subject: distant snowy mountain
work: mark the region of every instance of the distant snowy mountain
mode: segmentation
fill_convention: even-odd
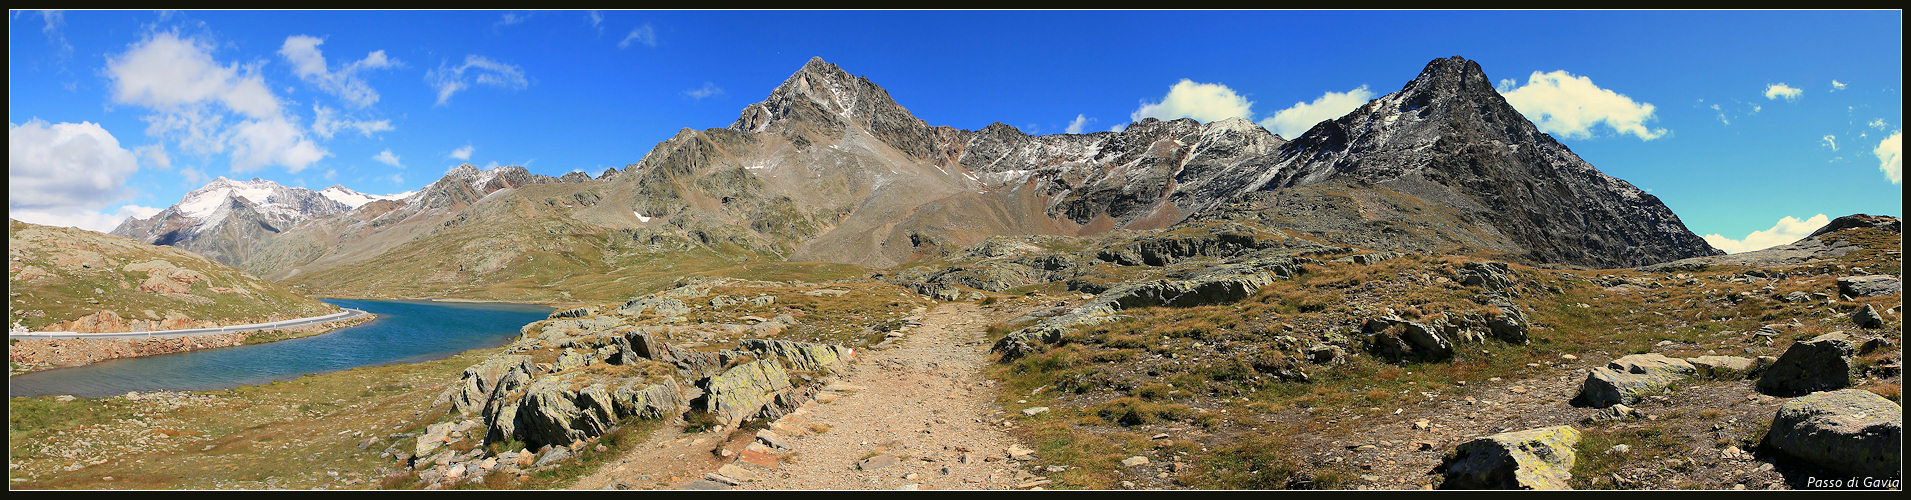
[[[390,195],[370,195],[358,192],[340,185],[334,185],[318,192],[327,198],[345,205],[352,209],[356,209],[370,202],[380,200],[401,200],[416,193],[416,190]]]
[[[180,202],[146,219],[129,218],[110,233],[146,243],[181,247],[201,254],[227,265],[236,265],[269,235],[281,232],[306,221],[347,212],[374,200],[403,198],[410,193],[381,196],[363,194],[338,185],[321,192],[303,188],[285,186],[269,180],[256,179],[240,182],[220,176],[207,185],[185,195]]]

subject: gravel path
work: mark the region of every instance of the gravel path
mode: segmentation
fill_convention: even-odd
[[[856,360],[841,370],[812,404],[769,427],[785,450],[772,450],[771,468],[719,457],[717,449],[759,457],[745,450],[755,436],[752,431],[684,435],[675,427],[658,430],[647,442],[570,487],[574,489],[627,488],[679,488],[720,470],[739,477],[734,489],[806,490],[873,489],[1009,489],[1040,481],[1011,458],[1010,448],[1017,443],[1001,424],[1003,418],[992,382],[986,380],[981,370],[989,361],[984,329],[991,319],[989,309],[970,303],[945,303],[925,313],[919,326],[901,331],[904,337],[856,353]]]
[[[1008,456],[1015,439],[1000,425],[1001,415],[993,385],[985,380],[981,370],[988,362],[988,345],[983,332],[988,320],[983,308],[970,303],[945,303],[925,314],[921,325],[909,331],[894,347],[859,353],[860,361],[844,371],[833,385],[842,390],[821,398],[831,400],[796,418],[829,426],[826,432],[787,437],[793,451],[787,462],[764,478],[739,485],[741,489],[894,489],[914,485],[922,489],[1004,489],[1028,482],[1030,477]],[[894,464],[877,467],[885,455],[899,459]],[[859,470],[858,463],[871,456],[870,470]]]

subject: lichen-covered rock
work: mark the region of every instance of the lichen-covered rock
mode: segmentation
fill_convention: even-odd
[[[488,359],[464,370],[459,381],[446,391],[441,398],[451,404],[453,413],[469,414],[482,409],[499,391],[508,391],[521,386],[537,371],[530,356],[520,355],[506,355]]]
[[[1709,355],[1684,359],[1695,368],[1695,373],[1702,377],[1720,380],[1737,380],[1745,378],[1755,371],[1757,367],[1755,360],[1746,357]]]
[[[587,387],[573,387],[581,382],[581,374],[568,373],[540,378],[528,387],[516,412],[516,433],[526,442],[536,445],[548,444],[561,445],[607,432],[614,421],[606,394],[601,400],[583,391]]]
[[[553,371],[559,372],[588,365],[593,360],[591,355],[586,353],[576,351],[569,349],[565,349],[558,357],[553,366]]]
[[[697,382],[705,394],[700,400],[699,410],[710,414],[725,426],[735,425],[757,412],[780,392],[792,387],[788,373],[776,359],[760,359],[728,369],[720,374]]]
[[[1647,394],[1660,391],[1696,372],[1696,368],[1687,361],[1654,353],[1628,355],[1614,360],[1604,367],[1592,368],[1583,384],[1576,402],[1596,408],[1603,408],[1618,404],[1630,404],[1636,402]]]
[[[1901,293],[1901,280],[1895,275],[1869,275],[1854,277],[1844,277],[1836,279],[1839,294],[1850,297],[1866,297]]]
[[[774,356],[786,361],[791,369],[811,371],[827,369],[850,357],[851,349],[835,345],[766,339],[747,339],[740,342],[741,348],[759,353],[760,357]]]
[[[512,435],[534,445],[550,444],[559,445],[602,435],[607,432],[623,417],[662,418],[680,411],[683,406],[683,398],[674,380],[667,377],[658,381],[629,378],[593,381],[584,373],[566,373],[538,379],[525,390],[522,401],[516,405],[513,430],[499,435]]]
[[[1777,396],[1795,396],[1814,392],[1840,389],[1850,386],[1851,357],[1856,347],[1844,332],[1831,332],[1806,341],[1796,342],[1786,350],[1772,366],[1767,369],[1756,386],[1762,392]]]
[[[1838,472],[1881,479],[1899,477],[1902,463],[1902,406],[1869,391],[1853,389],[1814,393],[1788,401],[1777,411],[1765,442],[1780,452]]]
[[[1570,471],[1576,460],[1574,448],[1580,439],[1580,433],[1573,427],[1564,425],[1497,434],[1472,440],[1458,446],[1453,456],[1440,467],[1444,473],[1441,489],[1535,489],[1548,490],[1569,489]]]

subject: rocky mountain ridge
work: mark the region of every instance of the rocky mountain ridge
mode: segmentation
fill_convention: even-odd
[[[1467,253],[1539,263],[1600,267],[1624,267],[1719,253],[1698,239],[1657,199],[1594,168],[1535,128],[1501,99],[1477,64],[1457,57],[1433,61],[1402,89],[1289,141],[1245,120],[1141,120],[1118,132],[1033,136],[999,122],[975,131],[929,125],[898,104],[879,86],[818,58],[811,60],[726,128],[683,131],[656,145],[635,164],[593,177],[576,173],[555,179],[508,166],[491,172],[464,165],[405,199],[373,201],[287,232],[273,225],[238,224],[215,250],[261,276],[297,280],[314,272],[401,275],[458,283],[522,277],[534,254],[551,253],[573,260],[594,260],[563,249],[587,244],[627,256],[689,249],[779,261],[840,263],[880,269],[947,255],[997,235],[1092,235],[1118,229],[1155,230],[1193,219],[1252,220],[1330,242],[1380,249]],[[447,239],[494,241],[471,258],[396,259],[387,253],[408,245],[444,248],[473,245]],[[498,233],[521,230],[563,235],[547,244]]]

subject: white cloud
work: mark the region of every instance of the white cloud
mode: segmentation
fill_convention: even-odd
[[[122,147],[113,135],[97,124],[89,122],[52,124],[34,117],[25,124],[9,124],[9,210],[28,209],[98,208],[127,196],[126,181],[139,167],[136,155]]]
[[[652,26],[647,23],[628,33],[618,44],[619,49],[627,48],[634,41],[650,47],[657,47],[657,41],[655,31]]]
[[[263,120],[252,120],[241,123],[232,129],[231,148],[232,146],[231,167],[234,172],[246,172],[273,164],[285,166],[288,172],[296,173],[331,154],[306,137],[294,123],[282,117]]]
[[[1802,221],[1790,216],[1783,217],[1770,229],[1752,232],[1742,239],[1730,239],[1717,234],[1704,235],[1703,239],[1714,247],[1729,253],[1738,253],[1763,249],[1795,242],[1829,223],[1829,218],[1824,214],[1819,214]]]
[[[194,189],[202,186],[207,183],[210,179],[205,173],[195,168],[188,167],[180,170],[180,179],[184,185]]]
[[[339,119],[337,110],[320,105],[314,105],[314,113],[315,117],[312,126],[313,132],[327,139],[333,138],[338,131],[346,129],[355,130],[365,137],[371,137],[374,133],[395,130],[389,120],[381,120],[373,121],[369,120]]]
[[[456,149],[448,155],[449,158],[468,161],[474,151],[474,146],[468,144]]]
[[[335,71],[328,68],[325,58],[318,46],[324,43],[323,39],[305,35],[287,37],[278,53],[293,64],[295,75],[358,108],[370,106],[379,99],[378,93],[356,74],[362,70],[389,68],[397,65],[397,61],[388,58],[383,50],[372,51],[365,58],[347,64]]]
[[[269,89],[257,67],[242,68],[236,64],[221,64],[212,57],[210,44],[182,38],[172,33],[158,33],[130,46],[124,53],[108,56],[107,69],[114,103],[140,105],[156,112],[142,119],[148,123],[147,134],[172,138],[189,151],[208,153],[230,152],[231,170],[242,172],[277,164],[295,173],[330,154],[310,140]]]
[[[1836,143],[1836,139],[1834,135],[1828,134],[1821,138],[1821,145],[1831,148],[1834,152],[1838,151],[1838,147]]]
[[[527,20],[531,14],[527,13],[522,14],[514,12],[507,12],[500,17],[500,20],[494,23],[494,28],[519,24]]]
[[[587,12],[592,26],[598,33],[600,35],[602,35],[604,31],[602,24],[603,18],[602,14],[594,10]]]
[[[1138,121],[1149,117],[1167,120],[1182,118],[1191,118],[1204,123],[1235,117],[1252,119],[1251,102],[1223,84],[1196,83],[1188,79],[1182,79],[1171,87],[1168,93],[1160,102],[1150,103],[1143,101],[1140,107],[1131,114],[1131,121]]]
[[[64,12],[57,10],[42,10],[44,25],[42,30],[51,45],[58,47],[61,57],[68,56],[75,50],[64,35],[60,28],[64,23]]]
[[[1709,107],[1716,112],[1719,120],[1725,125],[1730,125],[1731,123],[1719,104],[1713,104]]]
[[[115,137],[98,125],[90,122],[52,124],[36,118],[24,124],[9,124],[9,218],[38,224],[77,227],[100,232],[110,231],[129,215],[148,217],[158,209],[128,205],[111,212],[99,210],[131,195],[125,184],[139,167],[136,153],[122,148]]]
[[[1636,102],[1631,98],[1608,89],[1599,88],[1588,77],[1576,76],[1562,70],[1545,73],[1535,71],[1529,77],[1525,86],[1502,93],[1507,102],[1536,124],[1539,130],[1572,138],[1587,138],[1592,136],[1592,127],[1602,123],[1618,134],[1631,134],[1643,140],[1653,140],[1668,132],[1663,128],[1649,128],[1643,123],[1654,119],[1655,106],[1649,103]]]
[[[452,95],[475,84],[479,84],[511,90],[520,90],[529,86],[529,81],[522,69],[517,66],[492,60],[479,55],[467,55],[464,64],[454,67],[443,65],[426,73],[426,80],[438,93],[436,106],[446,105]]]
[[[255,70],[247,70],[242,75],[238,65],[221,65],[212,58],[209,47],[196,41],[183,39],[171,33],[160,33],[135,45],[126,52],[108,60],[107,71],[113,87],[113,99],[118,102],[165,110],[216,102],[229,109],[255,119],[271,117],[280,113],[280,105]]]
[[[1831,83],[1833,92],[1845,89],[1848,85],[1838,81],[1834,79]]]
[[[148,165],[154,166],[163,169],[169,169],[171,166],[171,161],[163,145],[155,144],[133,148],[133,151],[145,160]]]
[[[1086,117],[1085,114],[1078,114],[1078,116],[1071,120],[1065,129],[1065,133],[1070,134],[1080,134],[1084,131],[1086,124],[1095,119]]]
[[[371,158],[374,160],[398,168],[404,168],[398,156],[392,153],[390,149],[386,149]]]
[[[20,221],[43,225],[72,227],[102,233],[108,233],[129,218],[138,218],[142,219],[150,217],[164,209],[132,205],[124,205],[111,211],[87,210],[9,210],[9,217]]]
[[[706,82],[701,88],[684,91],[684,94],[689,97],[698,100],[715,95],[720,95],[724,93],[723,89],[714,85],[712,82]]]
[[[1781,97],[1789,101],[1794,100],[1802,94],[1802,89],[1793,88],[1784,83],[1769,84],[1764,93],[1765,98],[1776,100]]]
[[[1901,150],[1901,131],[1894,131],[1891,135],[1880,141],[1879,145],[1873,150],[1874,154],[1880,161],[1880,169],[1893,184],[1901,184],[1902,163]]]
[[[1272,132],[1286,138],[1295,138],[1322,121],[1335,119],[1362,106],[1373,98],[1374,94],[1364,85],[1346,92],[1327,92],[1310,103],[1297,102],[1292,106],[1277,112],[1272,116],[1262,121],[1260,125]]]
[[[1877,118],[1867,123],[1868,126],[1879,130],[1884,130],[1887,126],[1887,125],[1883,118]]]

